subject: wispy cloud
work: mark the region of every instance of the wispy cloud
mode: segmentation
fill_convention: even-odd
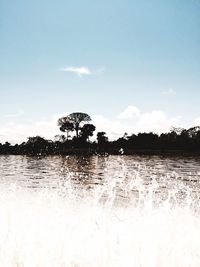
[[[79,76],[80,77],[82,77],[84,75],[90,75],[92,74],[91,70],[87,67],[83,66],[79,67],[69,66],[70,67],[65,67],[60,69],[61,71],[74,73],[75,74]]]
[[[20,117],[24,115],[24,110],[21,109],[19,110],[15,113],[9,114],[4,115],[4,117],[9,118],[13,118]]]
[[[168,95],[172,96],[176,95],[176,93],[175,89],[171,88],[166,88],[168,89],[163,89],[161,93],[164,95]]]
[[[102,74],[105,70],[105,67],[100,67],[92,70],[89,68],[85,66],[78,67],[72,66],[68,66],[66,67],[60,68],[60,71],[69,72],[73,73],[77,75],[79,76],[77,77],[81,77],[85,75],[93,75],[98,76]]]

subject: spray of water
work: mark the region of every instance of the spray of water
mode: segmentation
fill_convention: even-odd
[[[180,180],[176,173],[165,174],[158,179],[154,174],[148,179],[144,179],[143,172],[149,172],[148,166],[137,166],[136,170],[130,173],[122,156],[114,163],[104,158],[104,172],[108,174],[97,183],[89,184],[82,176],[77,183],[73,180],[74,176],[73,172],[67,170],[65,178],[51,187],[37,189],[26,188],[16,185],[12,187],[1,185],[0,206],[0,266],[9,267],[91,267],[195,267],[200,267],[200,228],[199,205],[199,191]]]

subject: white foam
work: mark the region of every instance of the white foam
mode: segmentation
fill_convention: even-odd
[[[199,184],[196,177],[194,183],[181,178],[176,172],[153,176],[153,171],[144,166],[129,171],[122,157],[113,162],[109,160],[104,162],[103,177],[99,180],[96,173],[93,182],[90,178],[78,181],[73,179],[79,177],[79,173],[68,172],[63,174],[62,179],[54,178],[49,175],[47,179],[48,183],[40,182],[35,189],[33,181],[37,181],[37,177],[33,180],[23,178],[18,180],[5,177],[0,185],[0,266],[5,267],[145,267],[200,267],[200,241]],[[99,181],[97,185],[94,181]]]
[[[118,205],[110,205],[105,201],[94,201],[91,194],[83,199],[74,196],[60,195],[56,192],[46,190],[33,192],[17,189],[10,191],[1,189],[0,206],[0,266],[11,267],[34,267],[39,266],[44,267],[77,266],[91,267],[113,266],[120,267],[124,266],[147,267],[190,267],[200,267],[200,219],[198,214],[189,210],[188,206],[182,207],[178,205],[171,205],[168,201],[156,208],[149,207],[149,205],[126,205],[126,207]]]

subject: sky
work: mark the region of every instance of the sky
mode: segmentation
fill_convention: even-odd
[[[57,119],[70,113],[79,111],[89,114],[98,131],[106,131],[110,139],[117,138],[125,132],[130,134],[134,132],[151,131],[158,133],[170,130],[171,126],[188,128],[200,124],[200,0],[71,0],[17,0],[0,0],[0,138],[0,142],[8,141],[12,143],[25,141],[28,136],[40,135],[46,138],[53,138],[59,131],[57,124]]]

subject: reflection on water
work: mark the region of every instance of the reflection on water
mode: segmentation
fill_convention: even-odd
[[[74,157],[76,156],[60,157],[56,156],[43,158],[20,156],[0,156],[0,266],[13,267],[81,267],[161,267],[200,267],[200,158],[193,158],[145,156]]]
[[[148,182],[153,178],[160,180],[163,176],[167,179],[179,179],[189,184],[194,183],[199,184],[200,176],[200,158],[163,157],[155,156],[117,156],[101,157],[93,156],[87,157],[69,156],[65,157],[59,156],[52,156],[43,158],[22,156],[0,156],[0,174],[1,182],[8,183],[14,182],[18,183],[22,186],[34,186],[35,181],[40,180],[38,187],[42,187],[49,186],[56,181],[66,179],[70,173],[70,175],[73,182],[81,184],[86,180],[86,184],[95,185],[103,182],[108,177],[128,175],[130,179],[136,174]]]
[[[197,200],[200,192],[200,158],[163,157],[155,156],[119,156],[99,157],[95,156],[85,157],[71,156],[63,157],[57,156],[38,158],[39,157],[16,156],[0,156],[0,163],[1,177],[0,183],[9,186],[14,185],[17,187],[21,187],[37,189],[44,188],[53,188],[58,190],[67,191],[69,187],[77,192],[79,191],[79,196],[82,192],[85,197],[85,191],[97,191],[97,188],[103,188],[103,194],[111,194],[111,187],[115,194],[115,198],[119,197],[124,198],[135,198],[139,191],[144,194],[151,189],[158,195],[157,200],[165,199],[171,193],[176,194],[175,198],[182,199],[188,195],[188,193],[193,195]]]

